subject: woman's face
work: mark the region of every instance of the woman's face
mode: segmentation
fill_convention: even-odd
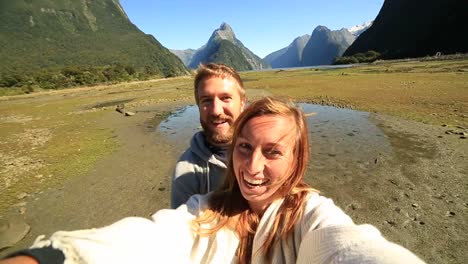
[[[267,115],[251,118],[242,129],[234,146],[233,159],[233,169],[243,197],[247,200],[252,210],[260,214],[262,214],[269,204],[274,200],[282,195],[279,190],[287,176],[288,172],[292,171],[293,159],[294,161],[293,152],[295,141],[295,124],[293,118],[276,115]]]

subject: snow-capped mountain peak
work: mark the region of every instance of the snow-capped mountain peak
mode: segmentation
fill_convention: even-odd
[[[347,30],[352,34],[356,36],[360,35],[360,34],[366,30],[372,25],[373,21],[373,20],[366,22],[360,25],[357,25],[352,27],[348,29]]]

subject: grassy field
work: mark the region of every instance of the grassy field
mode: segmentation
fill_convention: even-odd
[[[125,103],[127,109],[134,109],[170,101],[193,101],[192,78],[187,77],[178,78],[52,91],[45,91],[32,94],[0,97],[0,202],[0,215],[13,205],[21,201],[21,197],[38,192],[47,188],[57,186],[67,178],[85,174],[94,166],[96,162],[119,148],[119,144],[113,137],[113,130],[101,125],[101,121],[104,115],[115,109],[116,104]],[[468,127],[468,60],[383,63],[345,69],[323,70],[316,69],[276,70],[260,72],[245,72],[240,75],[244,80],[248,95],[254,98],[261,94],[268,94],[291,97],[297,101],[323,104],[389,114],[409,119],[440,125]],[[0,94],[9,94],[11,91],[0,91]]]
[[[87,88],[80,88],[43,92],[25,95],[0,97],[0,201],[0,217],[11,206],[21,201],[21,197],[39,192],[45,189],[58,186],[67,178],[82,175],[89,171],[95,164],[99,160],[118,149],[119,145],[112,130],[101,125],[103,116],[110,111],[114,111],[116,105],[120,103],[126,103],[127,108],[183,99],[191,96],[190,82],[189,78],[149,81],[142,83],[138,82]]]
[[[468,60],[458,61],[437,61],[427,62],[389,63],[357,67],[346,69],[323,70],[313,69],[291,70],[284,71],[280,70],[264,72],[254,72],[244,73],[242,76],[248,89],[265,89],[278,96],[289,96],[297,100],[357,109],[372,112],[380,112],[429,123],[466,126],[468,122]]]

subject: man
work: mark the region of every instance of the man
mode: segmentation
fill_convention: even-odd
[[[200,116],[200,122],[204,131],[196,133],[191,140],[190,146],[182,155],[177,162],[172,183],[171,198],[171,207],[176,208],[187,201],[189,197],[195,194],[204,194],[214,190],[222,183],[226,168],[226,153],[232,139],[232,125],[244,108],[246,101],[242,80],[236,71],[230,67],[222,64],[210,64],[199,66],[194,82],[194,93]]]
[[[243,110],[246,100],[243,84],[237,72],[232,68],[222,64],[206,64],[198,68],[194,83],[194,92],[200,115],[200,122],[204,130],[196,133],[191,140],[190,146],[182,155],[177,162],[172,184],[171,199],[171,207],[175,208],[184,203],[194,194],[202,194],[215,190],[222,181],[226,168],[226,153],[232,139],[232,132],[231,128],[234,122]],[[15,263],[63,263],[65,258],[63,253],[51,246],[44,248],[20,251],[11,256],[17,256]]]

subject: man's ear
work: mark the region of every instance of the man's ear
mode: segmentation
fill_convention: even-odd
[[[245,108],[246,102],[247,100],[245,96],[244,97],[241,101],[241,113]]]

